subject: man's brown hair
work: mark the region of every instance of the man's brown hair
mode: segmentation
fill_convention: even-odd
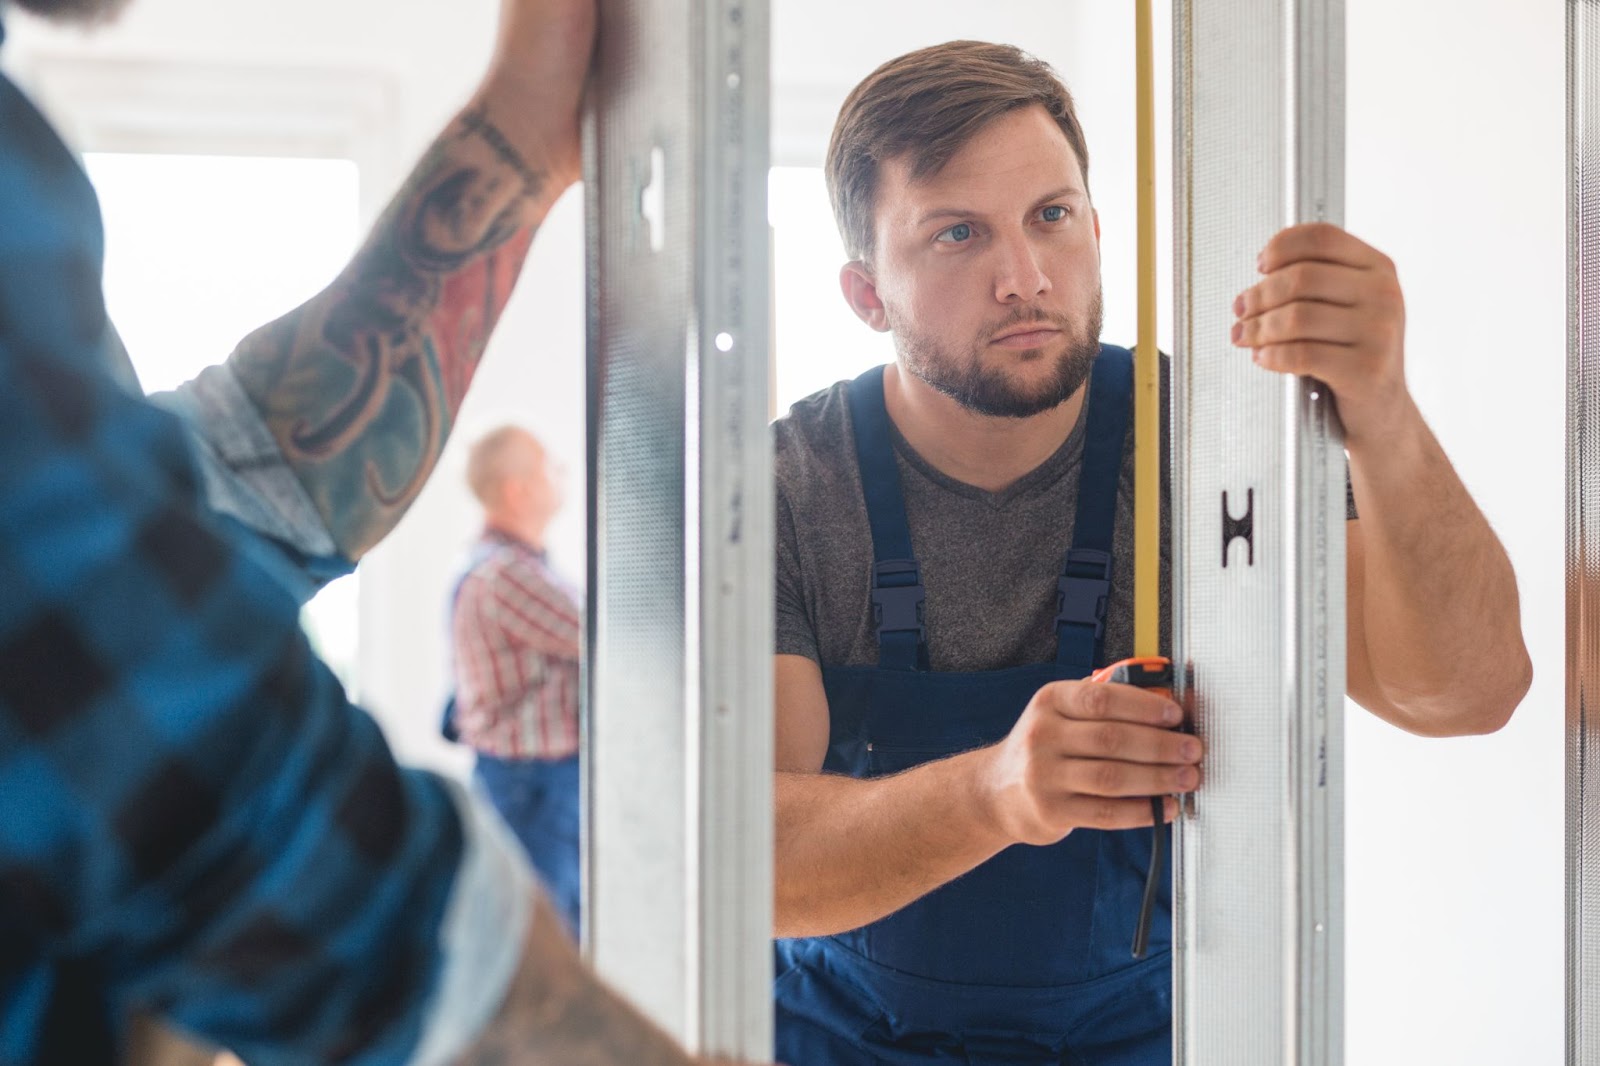
[[[1070,94],[1050,66],[1013,46],[973,41],[954,41],[912,52],[884,64],[856,86],[843,105],[833,131],[826,159],[826,177],[833,210],[849,257],[864,260],[872,252],[875,202],[880,164],[909,156],[911,181],[923,181],[937,174],[972,137],[997,118],[1022,108],[1039,104],[1055,119],[1076,154],[1087,184],[1089,154]]]

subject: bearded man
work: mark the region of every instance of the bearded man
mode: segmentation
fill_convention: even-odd
[[[841,109],[826,160],[830,195],[850,260],[840,273],[843,296],[867,326],[894,334],[897,361],[799,402],[777,425],[777,792],[778,1057],[792,1066],[946,1063],[1166,1066],[1171,1062],[1170,905],[1164,890],[1145,960],[1129,953],[1152,849],[1151,796],[1171,798],[1202,786],[1201,741],[1178,731],[1180,708],[1150,691],[1082,682],[1096,667],[1132,654],[1131,355],[1101,343],[1100,225],[1089,194],[1087,145],[1069,93],[1048,67],[1012,47],[956,41],[891,60],[857,87]],[[1267,372],[1314,374],[1335,392],[1350,453],[1348,693],[1376,715],[1420,735],[1492,732],[1506,721],[1530,684],[1514,576],[1505,554],[1410,400],[1403,374],[1403,308],[1392,262],[1345,232],[1316,225],[1280,232],[1261,253],[1262,280],[1237,299],[1233,342]]]

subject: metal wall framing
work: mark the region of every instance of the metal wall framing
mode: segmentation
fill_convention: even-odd
[[[1600,693],[1600,5],[1593,0],[1569,0],[1567,8],[1568,80],[1568,256],[1567,763],[1567,1063],[1580,1066],[1600,1061],[1600,765],[1594,757],[1598,735],[1594,704]]]
[[[588,227],[590,550],[586,752],[585,948],[603,975],[674,1034],[703,1051],[767,1061],[771,1054],[772,487],[768,428],[768,15],[765,0],[602,0],[600,48],[584,148]]]
[[[1257,280],[1256,255],[1276,231],[1291,223],[1343,219],[1343,0],[1178,0],[1175,9],[1177,348],[1174,366],[1174,630],[1180,689],[1208,746],[1206,784],[1178,823],[1175,880],[1175,1058],[1188,1066],[1334,1066],[1343,1060],[1342,723],[1344,692],[1344,456],[1330,396],[1317,382],[1265,375],[1229,343],[1233,298]]]

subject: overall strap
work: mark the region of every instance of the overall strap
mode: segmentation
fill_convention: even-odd
[[[1132,356],[1127,350],[1103,344],[1092,370],[1087,401],[1084,450],[1080,477],[1074,535],[1058,585],[1057,663],[1087,676],[1102,662],[1107,605],[1111,586],[1113,539],[1132,392]]]
[[[872,597],[873,620],[880,651],[880,668],[911,671],[928,668],[924,614],[926,595],[914,554],[884,396],[883,377],[885,367],[878,366],[862,374],[847,387],[847,397],[854,433],[857,457],[872,538],[874,559]]]

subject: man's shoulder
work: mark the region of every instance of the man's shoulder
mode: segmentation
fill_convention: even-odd
[[[841,435],[848,436],[849,428],[848,397],[849,380],[842,380],[793,403],[788,410],[772,424],[776,448],[787,449],[809,446],[820,438],[825,442],[835,440]]]
[[[856,464],[854,440],[848,408],[848,381],[841,381],[796,402],[787,413],[773,423],[774,463],[775,482],[778,493],[786,499],[818,492],[827,493],[852,484]]]
[[[463,573],[463,582],[470,584],[493,584],[509,576],[528,573],[529,565],[515,545],[498,537],[485,537],[475,545]]]
[[[480,590],[485,593],[498,587],[511,587],[525,595],[576,605],[580,594],[534,550],[524,545],[500,538],[485,538],[478,546],[463,576],[463,591]]]

